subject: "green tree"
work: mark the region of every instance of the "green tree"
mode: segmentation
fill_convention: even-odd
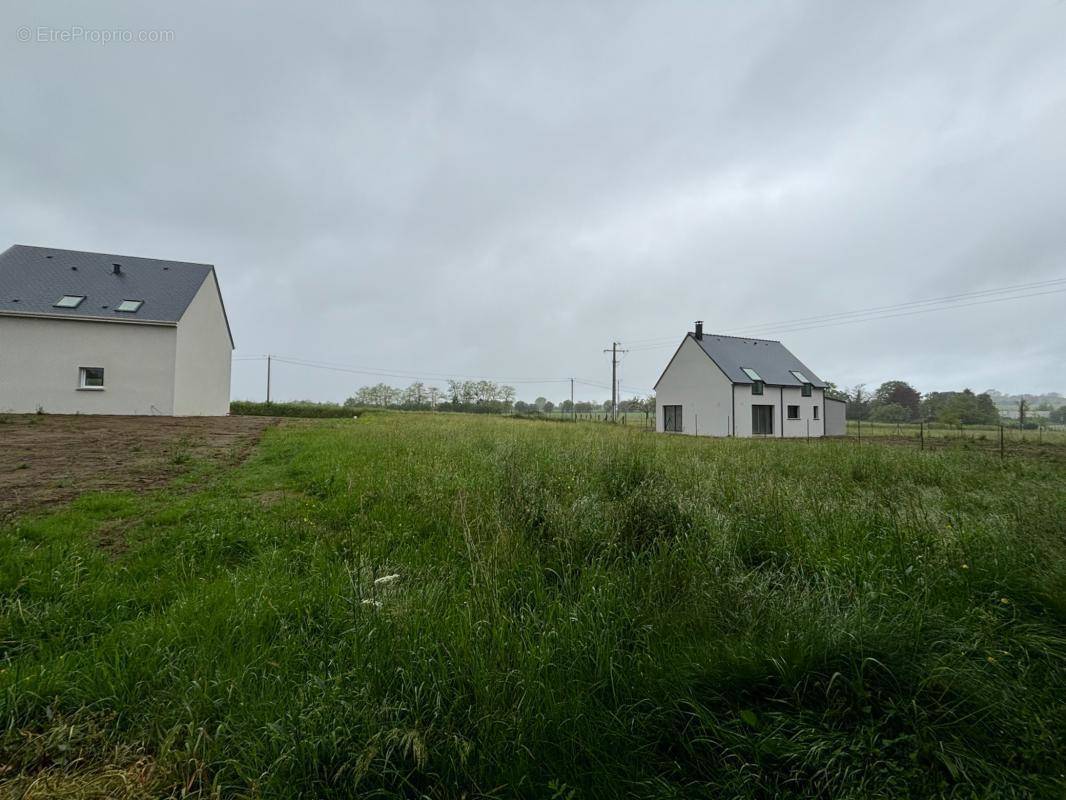
[[[911,419],[911,410],[897,403],[878,404],[870,413],[870,420],[876,422],[899,423],[906,422]]]
[[[834,382],[828,381],[824,381],[824,396],[846,401],[849,399],[847,391],[838,387]]]
[[[850,393],[845,392],[845,398],[847,402],[846,414],[848,419],[864,420],[869,417],[871,399],[865,385],[860,383],[853,387]]]
[[[908,415],[907,419],[918,419],[920,414],[921,395],[917,390],[904,381],[893,380],[882,383],[875,394],[875,405],[879,406],[892,405],[898,405],[906,409]]]

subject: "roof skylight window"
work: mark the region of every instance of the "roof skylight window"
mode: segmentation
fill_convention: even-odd
[[[742,371],[753,381],[760,381],[764,380],[761,377],[754,369],[742,367]]]
[[[54,307],[61,308],[77,308],[84,300],[86,296],[64,295],[54,304]]]
[[[790,370],[791,374],[801,383],[807,384],[812,382],[801,372],[794,370]]]
[[[140,300],[124,300],[116,307],[116,311],[133,313],[138,312],[144,301]]]

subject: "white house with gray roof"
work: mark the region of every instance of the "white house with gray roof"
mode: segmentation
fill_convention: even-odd
[[[657,431],[712,436],[801,438],[844,434],[844,403],[824,396],[825,383],[778,341],[703,333],[703,322],[696,322],[694,331],[687,333],[656,384]],[[827,420],[826,403],[833,405]]]
[[[233,340],[213,265],[15,245],[0,255],[0,412],[195,416],[228,414]]]

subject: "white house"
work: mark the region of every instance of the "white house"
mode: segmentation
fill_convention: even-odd
[[[233,341],[213,265],[15,245],[0,255],[0,412],[24,412],[150,415],[221,415],[228,414]]]
[[[657,410],[656,431],[695,435],[752,437],[818,437],[844,434],[844,403],[824,396],[825,383],[778,341],[704,333],[702,322],[697,321],[694,332],[688,332],[655,385]]]

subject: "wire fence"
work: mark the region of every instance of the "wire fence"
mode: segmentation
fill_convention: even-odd
[[[1066,427],[1041,427],[1030,429],[1004,425],[949,425],[941,423],[874,423],[850,419],[847,423],[847,437],[860,445],[864,442],[890,442],[900,444],[910,444],[921,449],[935,449],[960,446],[999,452],[1002,457],[1012,449],[1046,445],[1066,446]]]
[[[537,416],[558,421],[595,422],[612,422],[612,414],[608,411],[598,410],[590,412],[565,412],[556,409],[550,412],[539,412]],[[614,421],[618,424],[649,429],[655,429],[655,412],[634,411],[624,412],[620,411]]]
[[[827,437],[831,439],[848,439],[861,446],[862,441],[910,445],[920,449],[931,450],[962,446],[971,449],[981,449],[1006,455],[1011,449],[1044,445],[1066,446],[1066,426],[1044,426],[1033,429],[1027,429],[1005,425],[951,425],[940,423],[876,423],[850,419],[846,424],[845,437]],[[550,412],[540,412],[537,416],[558,421],[591,422],[612,422],[612,413],[601,410],[586,412],[565,412],[556,409]],[[655,412],[619,412],[614,421],[618,424],[650,430],[656,429]]]

